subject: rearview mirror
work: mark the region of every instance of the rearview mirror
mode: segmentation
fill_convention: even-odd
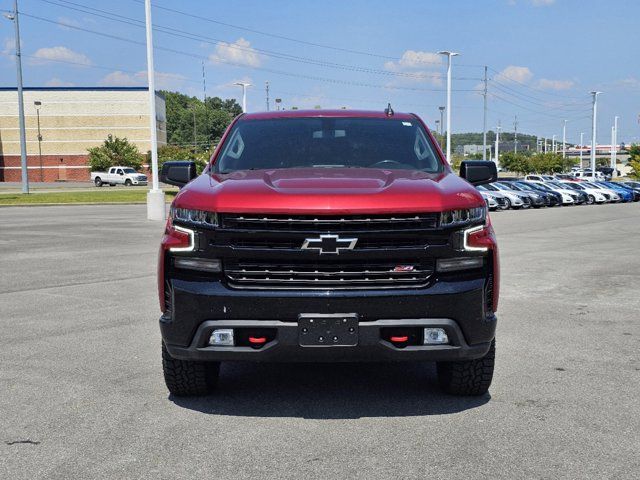
[[[491,183],[498,179],[496,164],[492,161],[472,160],[468,161],[462,161],[460,168],[460,177],[464,178],[470,183],[476,186]]]
[[[164,183],[177,186],[182,187],[197,177],[196,166],[195,162],[189,161],[168,161],[163,164],[160,176],[160,181]]]

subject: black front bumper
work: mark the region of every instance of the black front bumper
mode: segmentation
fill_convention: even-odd
[[[252,361],[365,361],[388,360],[455,360],[477,358],[486,354],[495,335],[497,319],[493,313],[485,311],[485,288],[483,279],[455,281],[439,281],[427,288],[394,290],[341,291],[281,291],[233,290],[218,282],[201,282],[173,279],[171,283],[171,313],[160,318],[162,336],[170,354],[176,358],[213,361],[244,360]],[[299,314],[336,314],[358,315],[358,345],[347,347],[304,347],[299,345],[298,328]],[[384,339],[380,329],[389,327],[440,327],[446,330],[450,341],[449,345],[397,347]],[[213,328],[272,328],[276,333],[275,337],[259,349],[248,347],[214,347],[207,344]]]

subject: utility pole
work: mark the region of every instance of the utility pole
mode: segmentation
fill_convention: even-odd
[[[447,73],[447,101],[446,105],[447,123],[447,129],[446,134],[447,138],[446,151],[446,159],[449,164],[451,164],[451,103],[452,63],[452,57],[460,55],[454,52],[448,51],[440,51],[439,54],[446,55],[448,60]]]
[[[555,133],[552,137],[552,153],[556,154],[556,136]]]
[[[25,116],[24,109],[23,86],[21,52],[21,46],[19,24],[19,18],[18,1],[14,0],[14,9],[13,13],[4,13],[5,18],[13,21],[15,29],[15,41],[17,80],[18,104],[20,137],[21,159],[22,193],[29,194],[28,164],[27,163],[26,137]]]
[[[517,154],[517,129],[518,123],[517,116],[516,114],[514,121],[514,154]]]
[[[265,82],[266,96],[266,111],[269,111],[269,82],[267,81]]]
[[[482,159],[486,161],[486,154],[487,132],[487,92],[488,88],[487,71],[488,67],[486,65],[484,68],[484,75],[483,106],[483,152]]]
[[[500,167],[499,166],[499,141],[500,131],[501,127],[499,122],[496,130],[495,151],[495,160],[496,168]]]
[[[439,108],[440,114],[440,136],[443,136],[444,134],[444,114],[445,108],[444,106],[440,106]]]
[[[580,148],[579,155],[580,167],[582,170],[583,164],[583,152],[584,138],[584,134],[582,131],[580,134]]]
[[[596,159],[596,153],[597,143],[596,139],[597,133],[597,99],[598,95],[602,93],[598,91],[591,91],[592,98],[592,139],[590,156],[591,158],[591,168],[592,180],[595,181]]]
[[[146,41],[147,59],[147,68],[149,99],[149,116],[151,143],[151,152],[152,162],[151,166],[152,176],[152,188],[147,195],[147,219],[152,220],[164,221],[166,217],[166,208],[164,192],[159,188],[158,171],[157,130],[156,107],[155,80],[155,76],[153,52],[153,41],[151,0],[145,0]]]
[[[566,158],[566,129],[567,121],[566,118],[563,122],[563,131],[562,150],[562,155],[563,159]]]

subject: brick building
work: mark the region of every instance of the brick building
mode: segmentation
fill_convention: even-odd
[[[87,163],[89,148],[100,145],[109,135],[126,138],[137,146],[143,154],[150,149],[149,115],[149,100],[147,87],[102,88],[96,87],[47,88],[24,88],[24,100],[29,180],[34,182],[79,181],[90,179],[90,169]],[[16,88],[0,88],[0,181],[21,181],[20,156],[20,142]],[[164,98],[160,94],[156,95],[158,145],[166,145],[166,111]]]

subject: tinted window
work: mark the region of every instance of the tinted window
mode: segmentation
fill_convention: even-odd
[[[441,172],[443,165],[435,153],[435,149],[419,122],[393,119],[345,118],[291,118],[284,119],[250,120],[237,122],[230,134],[216,163],[215,172],[224,172],[251,169],[279,169],[309,167],[327,168],[336,167],[401,169]]]

